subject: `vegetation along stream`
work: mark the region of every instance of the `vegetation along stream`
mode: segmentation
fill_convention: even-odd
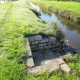
[[[67,42],[67,46],[68,44],[69,48],[65,50],[68,51],[74,51],[72,50],[77,49],[80,50],[80,24],[78,23],[76,23],[70,20],[60,16],[52,12],[42,8],[42,6],[40,9],[40,7],[33,4],[30,4],[39,11],[41,15],[39,17],[43,20],[49,25],[50,25],[51,21],[54,21],[55,20],[59,26],[63,31],[65,35],[65,39]],[[75,49],[73,49],[73,48],[74,48]]]

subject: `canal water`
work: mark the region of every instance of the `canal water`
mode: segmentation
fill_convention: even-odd
[[[69,47],[69,49],[66,50],[74,50],[75,49],[75,50],[80,50],[80,24],[79,23],[76,23],[68,19],[64,18],[64,17],[62,17],[52,12],[47,10],[49,10],[41,9],[39,6],[36,6],[37,5],[31,4],[35,8],[42,14],[39,17],[43,20],[49,25],[51,23],[51,21],[54,21],[55,20],[57,23],[58,25],[63,31],[65,33],[65,39],[66,40]],[[74,48],[74,49],[73,48]]]

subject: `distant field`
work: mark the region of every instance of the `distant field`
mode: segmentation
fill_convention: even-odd
[[[80,3],[78,2],[68,2],[56,1],[50,1],[44,0],[46,1],[43,0],[39,1],[35,0],[31,0],[29,1],[33,1],[37,3],[42,3],[44,5],[48,6],[52,6],[56,8],[67,10],[72,11],[72,12],[80,14]]]
[[[72,11],[72,12],[80,14],[80,3],[76,2],[63,2],[51,1],[47,1],[46,0],[45,5],[51,6],[55,6],[54,7],[66,10]]]

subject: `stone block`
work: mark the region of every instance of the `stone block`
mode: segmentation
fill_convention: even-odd
[[[58,42],[57,41],[56,46],[61,46],[61,44],[62,43]]]
[[[37,48],[37,45],[33,45],[32,44],[31,49],[36,48]]]
[[[33,58],[28,58],[26,64],[28,67],[33,67],[34,65],[34,63]]]
[[[52,44],[48,42],[48,45],[52,45]]]
[[[33,43],[32,41],[32,45],[38,44],[38,41],[34,41]]]
[[[49,45],[49,48],[53,48],[52,45]]]
[[[62,59],[73,58],[73,55],[71,54],[65,54],[64,56],[60,56]]]
[[[28,51],[27,56],[28,57],[32,56],[31,48],[30,47],[28,39],[27,38],[27,42],[26,46]]]
[[[29,43],[30,47],[32,44],[30,41]]]
[[[53,72],[59,69],[60,67],[57,63],[52,60],[47,60],[40,63],[43,65],[42,70],[43,71]]]
[[[26,44],[27,46],[30,45],[28,38],[26,38],[27,43]]]
[[[36,50],[36,48],[31,49],[34,50]]]
[[[47,45],[48,46],[51,48],[53,47],[51,43],[48,42]]]
[[[47,44],[45,42],[44,44],[40,44],[38,45],[39,47],[42,46],[46,46]]]
[[[28,50],[27,55],[27,57],[31,57],[32,55],[32,54],[31,50]]]
[[[31,50],[40,50],[38,48],[34,48]]]
[[[56,42],[52,42],[52,45],[56,45]]]
[[[40,43],[44,43],[48,42],[48,38],[44,39],[42,39],[42,40],[38,42]]]
[[[58,50],[57,52],[61,54],[62,52],[62,50]]]
[[[33,67],[34,65],[34,61],[33,61],[31,49],[29,44],[29,40],[27,38],[27,45],[26,46],[28,50],[27,57],[26,65],[29,67]]]
[[[58,64],[60,65],[65,63],[63,59],[62,58],[58,58],[57,61]]]
[[[54,37],[48,37],[50,43],[56,43],[56,38]]]
[[[52,48],[51,50],[56,51],[58,50]]]
[[[40,35],[36,35],[35,37],[34,35],[34,40],[42,40],[42,36]]]
[[[53,48],[57,49],[61,49],[61,47],[56,45],[52,45],[53,47]]]
[[[44,49],[49,49],[51,47],[49,46],[44,46]]]
[[[43,49],[43,47],[38,47],[38,49]]]
[[[68,72],[69,74],[70,70],[69,66],[65,63],[66,64],[62,64],[61,67],[61,68],[64,72]]]
[[[52,45],[53,48],[56,48],[56,45]]]
[[[28,37],[29,42],[35,41],[34,40],[34,38],[32,37]]]

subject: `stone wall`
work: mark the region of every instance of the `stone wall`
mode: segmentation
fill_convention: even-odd
[[[52,73],[53,72],[60,69],[65,72],[70,72],[70,70],[69,66],[65,63],[63,59],[55,55],[55,53],[58,53],[56,52],[53,53],[50,49],[58,51],[61,51],[61,44],[57,41],[55,37],[48,37],[42,38],[42,36],[40,35],[35,35],[37,36],[32,36],[27,38],[27,42],[26,46],[28,51],[26,59],[27,59],[26,62],[27,70],[28,68],[28,73],[35,75],[37,75],[42,72],[46,72],[47,71]],[[32,48],[32,50],[36,50],[38,51],[33,51],[33,54],[31,50]],[[50,50],[45,50],[43,53],[43,49],[48,49]]]
[[[60,42],[57,41],[55,37],[44,37],[43,39],[41,35],[35,35],[37,36],[32,36],[28,37],[29,42],[30,44],[31,50],[38,50],[45,49],[49,49],[57,51],[60,51],[58,52],[62,51],[61,45]]]

